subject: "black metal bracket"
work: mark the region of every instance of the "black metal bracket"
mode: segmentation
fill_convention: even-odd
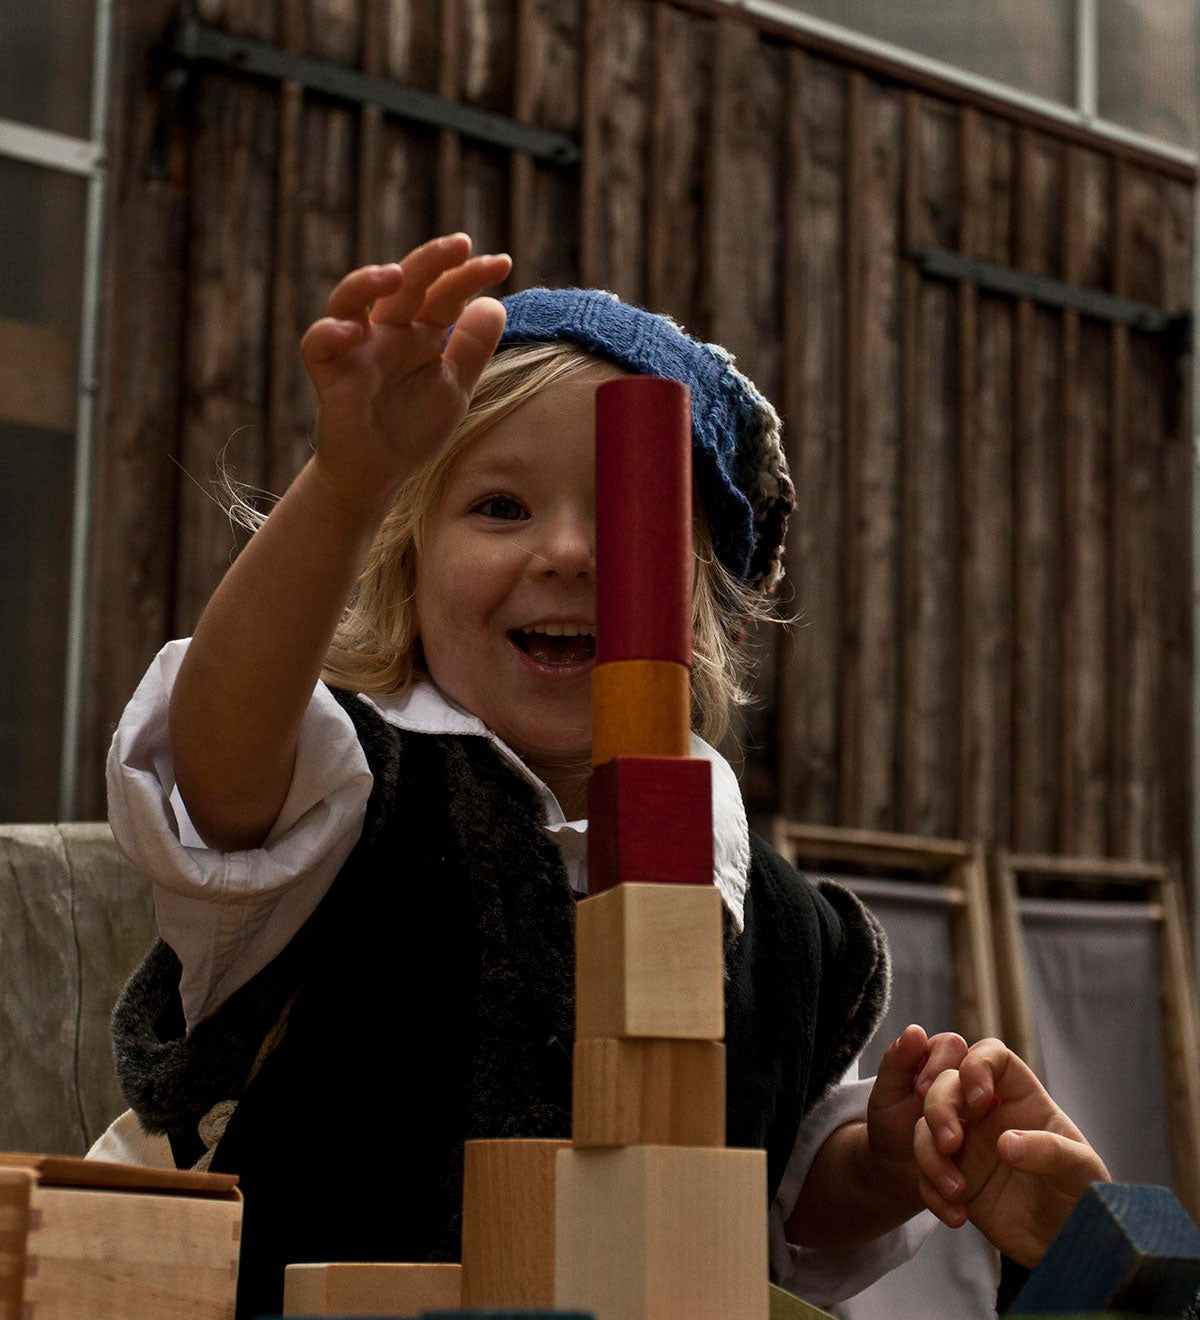
[[[1173,314],[1157,306],[1001,265],[939,249],[920,247],[909,253],[923,275],[931,278],[967,282],[987,291],[1017,298],[1028,298],[1042,305],[1063,310],[1073,310],[1093,319],[1128,325],[1141,332],[1161,337],[1168,352],[1179,355],[1188,352],[1191,346],[1193,317],[1191,312]]]
[[[162,94],[159,121],[144,165],[150,178],[167,178],[169,146],[174,119],[178,116],[188,71],[200,65],[224,72],[271,81],[297,83],[309,92],[343,103],[380,106],[387,114],[432,127],[448,129],[474,141],[523,152],[558,168],[576,165],[581,154],[578,145],[564,134],[534,128],[502,115],[434,96],[391,80],[373,77],[328,61],[295,55],[259,40],[234,36],[198,22],[185,2],[157,54]]]

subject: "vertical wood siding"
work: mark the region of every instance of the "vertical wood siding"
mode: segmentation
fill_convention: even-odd
[[[513,287],[586,282],[647,303],[727,346],[782,412],[798,493],[783,606],[796,622],[755,636],[759,704],[742,720],[743,779],[752,813],[784,812],[803,821],[985,839],[1022,850],[1187,858],[1190,791],[1190,409],[1186,364],[1144,333],[920,274],[908,253],[927,245],[1141,299],[1176,312],[1191,304],[1192,192],[1181,172],[801,42],[721,4],[668,0],[203,0],[201,20],[571,135],[583,148],[579,168],[565,170],[381,114],[215,71],[196,74],[171,182],[148,184],[140,167],[155,104],[138,62],[171,10],[165,0],[130,0],[119,87],[105,443],[95,548],[97,593],[86,811],[100,810],[99,764],[108,731],[142,667],[169,633],[189,630],[236,545],[210,484],[220,454],[241,482],[279,490],[309,452],[313,404],[296,345],[338,278],[356,262],[394,259],[438,229],[467,227],[481,249],[514,253]]]

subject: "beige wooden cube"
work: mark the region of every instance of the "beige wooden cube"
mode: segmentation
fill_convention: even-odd
[[[461,1302],[461,1267],[457,1264],[331,1262],[288,1265],[285,1271],[283,1315],[288,1316],[311,1315],[372,1316],[384,1314],[417,1315],[429,1310],[457,1310]]]
[[[678,1145],[717,1147],[725,1144],[726,1116],[726,1069],[724,1045],[716,1041],[600,1038],[580,1038],[574,1047],[573,1115],[572,1135],[575,1146]]]
[[[589,1311],[602,1320],[768,1320],[767,1200],[765,1151],[652,1145],[598,1150],[574,1148],[559,1153],[555,1249],[555,1307]]]
[[[620,884],[577,904],[576,951],[577,1037],[657,1038],[719,1040],[724,1036],[722,899],[714,885]]]
[[[242,1213],[235,1176],[136,1167],[63,1157],[31,1155],[0,1155],[0,1317],[32,1317],[36,1320],[97,1320],[98,1316],[128,1320],[227,1320],[234,1312]]]

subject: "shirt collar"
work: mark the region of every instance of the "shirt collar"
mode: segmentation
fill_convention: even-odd
[[[427,734],[473,735],[488,738],[502,757],[536,789],[546,811],[546,828],[560,849],[573,886],[586,893],[586,820],[567,821],[555,795],[523,761],[477,717],[451,700],[431,680],[419,679],[404,692],[374,697],[362,695],[393,726],[408,731]],[[714,880],[738,932],[742,929],[750,855],[748,825],[740,790],[732,768],[720,753],[693,733],[691,737],[691,755],[709,760],[712,766]]]

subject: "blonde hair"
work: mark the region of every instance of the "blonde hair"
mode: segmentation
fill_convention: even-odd
[[[327,653],[321,677],[334,688],[379,695],[405,691],[423,669],[415,606],[415,589],[427,518],[440,499],[457,458],[475,438],[545,388],[596,365],[602,360],[569,343],[550,342],[514,346],[497,351],[485,369],[464,418],[445,446],[404,484],[380,527]],[[745,587],[717,560],[703,509],[697,499],[693,533],[696,558],[693,593],[693,661],[691,691],[693,728],[710,743],[718,743],[728,729],[732,711],[753,700],[747,680],[752,658],[743,642],[751,623],[774,619],[768,596]],[[226,491],[234,520],[253,531],[266,516],[227,480]]]

